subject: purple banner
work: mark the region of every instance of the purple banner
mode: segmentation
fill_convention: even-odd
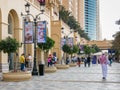
[[[24,42],[25,44],[29,44],[33,43],[33,29],[34,31],[33,26],[33,22],[25,22],[24,25],[24,30],[25,28],[24,33]]]
[[[67,40],[67,44],[71,47],[73,46],[73,38],[71,37],[70,36]]]
[[[84,45],[80,45],[79,47],[81,51],[84,51]]]
[[[46,21],[41,21],[37,23],[37,39],[38,39],[37,43],[46,43]]]
[[[66,45],[66,39],[62,38],[61,39],[61,50],[63,46],[65,43]]]

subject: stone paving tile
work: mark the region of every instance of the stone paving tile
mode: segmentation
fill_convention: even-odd
[[[0,90],[120,90],[120,64],[118,64],[114,63],[112,67],[108,67],[108,75],[107,80],[102,80],[101,67],[100,65],[92,65],[90,68],[88,67],[85,68],[83,65],[79,68],[80,67],[70,67],[69,69],[57,70],[57,72],[48,74],[46,74],[43,76],[33,76],[31,80],[27,81],[19,82],[6,82],[0,81]]]

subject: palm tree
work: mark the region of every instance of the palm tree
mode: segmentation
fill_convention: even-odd
[[[85,33],[83,29],[82,31],[80,25],[77,20],[76,22],[76,19],[74,18],[75,17],[70,14],[72,13],[67,10],[61,5],[60,7],[59,14],[59,19],[61,19],[71,28],[76,31],[78,31],[79,35],[84,38],[88,40],[90,40],[86,33]]]
[[[68,22],[69,18],[69,17],[71,13],[68,11],[62,6],[60,6],[59,15],[59,19],[62,19],[66,24]]]
[[[86,40],[90,40],[90,38],[89,38],[87,33],[84,32],[84,30],[77,32],[79,33],[82,38],[83,36]]]

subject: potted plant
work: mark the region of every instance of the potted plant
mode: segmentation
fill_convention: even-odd
[[[14,69],[12,68],[16,69],[13,67],[15,65],[12,65],[13,61],[13,60],[10,59],[10,55],[11,53],[15,53],[16,51],[19,47],[19,43],[16,39],[9,37],[8,37],[5,39],[0,41],[0,51],[4,51],[3,52],[8,54],[8,60],[10,64],[9,65],[9,69],[12,70]]]
[[[10,53],[15,53],[16,51],[19,47],[19,43],[16,39],[9,37],[8,37],[5,39],[0,41],[0,51],[4,51],[3,52],[8,54],[8,60],[11,60],[9,59],[10,55],[9,57]],[[20,81],[29,80],[31,77],[31,73],[23,72],[16,72],[17,67],[16,69],[14,68],[14,72],[3,73],[3,80],[6,81]],[[12,64],[9,65],[11,71],[13,68],[11,68],[15,65],[11,66],[10,65]],[[12,63],[12,60],[9,62]]]
[[[51,38],[47,36],[46,39],[46,43],[39,43],[37,44],[38,46],[41,50],[41,52],[45,51],[44,52],[46,53],[54,46],[55,42],[55,41],[51,39]],[[46,67],[45,70],[46,73],[51,73],[56,71],[56,68],[55,67],[49,68]],[[41,59],[43,57],[43,55],[41,55]],[[43,60],[43,59],[40,60],[44,61]],[[44,53],[42,53],[42,54],[43,54]]]

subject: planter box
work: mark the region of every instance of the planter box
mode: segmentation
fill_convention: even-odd
[[[55,65],[57,69],[68,69],[69,67],[69,65],[61,64],[57,64]]]
[[[45,73],[53,73],[57,71],[57,68],[55,67],[45,67]]]
[[[69,65],[70,67],[74,67],[78,65],[75,63],[70,63]]]
[[[31,73],[32,72],[9,72],[7,73],[3,73],[3,81],[7,81],[14,82],[15,81],[16,82],[21,81],[30,80],[32,76]]]

